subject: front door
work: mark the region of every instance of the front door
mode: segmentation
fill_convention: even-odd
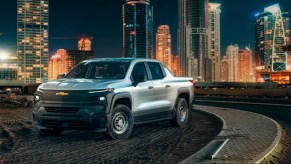
[[[147,77],[147,81],[143,82],[137,84],[137,86],[132,86],[133,111],[132,112],[134,117],[142,116],[150,114],[151,110],[151,109],[155,108],[154,99],[154,87],[153,82],[148,80],[148,75],[144,62],[138,62],[140,63],[136,63],[131,74],[131,80],[133,81],[134,76],[137,75],[143,75]]]

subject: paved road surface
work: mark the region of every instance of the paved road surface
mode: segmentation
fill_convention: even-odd
[[[291,145],[290,141],[291,135],[291,100],[289,99],[263,99],[231,98],[207,97],[199,97],[198,99],[197,97],[195,104],[199,105],[203,105],[228,108],[237,109],[249,111],[262,114],[270,117],[274,119],[286,128],[286,132],[289,137],[289,143],[287,143],[289,146],[289,150],[288,148],[289,155],[287,155],[287,159],[281,162],[287,163],[291,163]]]

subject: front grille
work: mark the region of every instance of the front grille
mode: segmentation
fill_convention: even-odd
[[[61,90],[43,90],[41,97],[44,102],[48,104],[53,103],[51,104],[60,103],[86,103],[88,94],[88,91],[76,90],[77,91]],[[67,94],[64,96],[56,95],[59,93],[60,93],[63,92]]]
[[[81,108],[66,107],[45,107],[46,112],[53,113],[63,113],[68,114],[77,113],[80,109]]]

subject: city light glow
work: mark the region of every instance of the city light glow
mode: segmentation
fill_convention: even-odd
[[[10,54],[8,52],[4,51],[0,51],[0,60],[5,60],[9,58]]]

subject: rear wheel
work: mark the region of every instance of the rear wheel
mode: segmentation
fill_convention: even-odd
[[[171,120],[170,121],[171,125],[177,127],[184,127],[186,126],[189,119],[189,107],[186,99],[184,98],[178,98],[177,102],[175,106],[176,108],[176,112],[175,117]]]
[[[110,120],[110,124],[106,133],[107,138],[112,139],[124,139],[128,138],[131,134],[133,130],[133,119],[130,110],[127,106],[123,105],[116,105],[113,110],[112,116]]]

